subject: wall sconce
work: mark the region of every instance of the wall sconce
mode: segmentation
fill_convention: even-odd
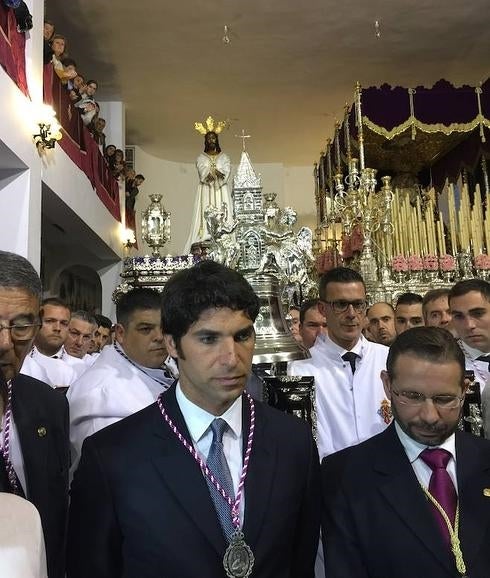
[[[142,238],[152,249],[152,255],[159,258],[159,248],[164,246],[170,239],[170,215],[160,202],[162,198],[162,194],[150,194],[151,203],[144,213],[142,220]]]
[[[135,234],[133,230],[128,228],[129,229],[123,229],[121,236],[123,245],[126,249],[130,249],[134,247],[136,244],[136,239]]]
[[[53,149],[57,140],[58,141],[62,138],[61,127],[56,118],[56,114],[52,107],[47,105],[43,105],[40,111],[40,115],[37,121],[37,125],[39,133],[33,135],[33,141],[41,154],[46,149]]]

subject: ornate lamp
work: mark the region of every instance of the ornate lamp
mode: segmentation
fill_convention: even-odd
[[[170,213],[166,211],[160,201],[163,195],[159,194],[150,194],[151,203],[143,214],[142,223],[142,238],[152,249],[152,255],[155,257],[160,257],[159,248],[164,246],[170,239]]]
[[[62,138],[61,127],[56,118],[56,114],[52,107],[48,105],[43,105],[39,112],[39,117],[36,123],[36,127],[40,132],[33,134],[33,140],[40,154],[44,152],[45,150],[54,148],[56,142]]]

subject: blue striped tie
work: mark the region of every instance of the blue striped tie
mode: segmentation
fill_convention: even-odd
[[[212,422],[210,426],[213,433],[213,438],[206,464],[213,474],[228,496],[234,499],[233,482],[223,448],[222,440],[224,432],[228,429],[228,424],[222,418],[217,418]],[[229,539],[234,530],[231,514],[231,508],[227,502],[208,478],[206,478],[219,520],[225,535]]]

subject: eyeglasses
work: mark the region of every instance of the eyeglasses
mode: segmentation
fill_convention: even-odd
[[[365,311],[368,303],[364,300],[346,301],[348,300],[337,300],[333,301],[322,301],[328,305],[332,308],[334,312],[338,313],[342,313],[346,311],[351,305],[357,313],[361,313]]]
[[[42,323],[32,323],[28,324],[15,324],[0,326],[0,332],[7,329],[10,333],[11,339],[17,341],[26,341],[31,339],[35,336],[36,328],[41,327]]]
[[[401,404],[416,407],[422,406],[426,400],[431,399],[433,404],[439,409],[447,409],[447,410],[459,408],[464,400],[464,396],[446,395],[426,396],[420,392],[408,391],[397,391],[391,388],[391,392],[395,394]]]

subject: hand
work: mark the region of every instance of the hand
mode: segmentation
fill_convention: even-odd
[[[217,178],[222,179],[225,177],[224,173],[220,172],[221,171],[216,170],[216,174]]]

